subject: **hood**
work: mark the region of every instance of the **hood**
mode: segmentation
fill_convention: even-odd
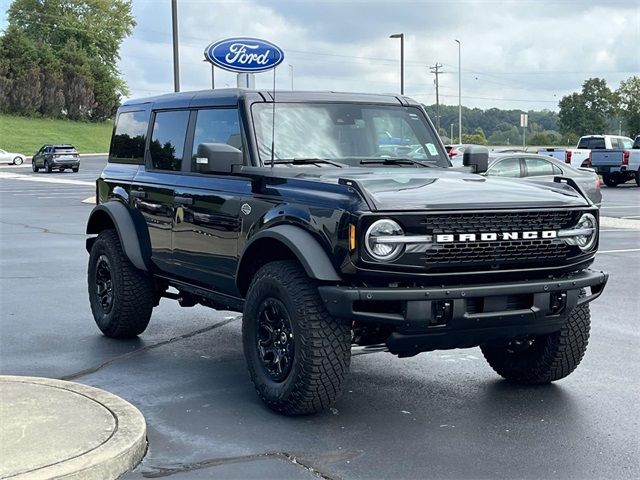
[[[519,179],[505,179],[443,169],[431,169],[419,173],[414,169],[371,169],[353,169],[336,171],[317,177],[320,181],[341,183],[352,181],[366,195],[371,208],[379,211],[466,209],[497,209],[571,207],[589,206],[587,201],[578,193],[567,185],[542,185]]]

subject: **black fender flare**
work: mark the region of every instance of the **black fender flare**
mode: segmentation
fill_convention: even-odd
[[[328,255],[318,241],[308,232],[301,227],[290,225],[278,225],[266,229],[253,236],[245,246],[242,253],[236,274],[236,279],[239,279],[245,265],[246,253],[251,251],[252,245],[261,240],[268,238],[276,240],[284,244],[296,257],[309,277],[317,280],[331,282],[340,282],[341,278],[336,271]]]
[[[139,269],[147,272],[150,268],[150,244],[146,227],[143,229],[141,225],[137,227],[130,209],[121,202],[113,200],[94,207],[89,217],[86,230],[86,234],[98,234],[106,228],[111,228],[109,221],[115,227],[125,254],[134,266]],[[91,250],[95,237],[87,239],[87,252]],[[143,223],[145,219],[141,219]]]

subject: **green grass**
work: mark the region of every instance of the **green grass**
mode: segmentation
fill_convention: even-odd
[[[20,153],[30,156],[34,154],[41,146],[47,143],[72,143],[80,153],[101,153],[108,152],[113,123],[109,121],[97,123],[51,119],[22,117],[0,114],[0,148],[8,151]]]

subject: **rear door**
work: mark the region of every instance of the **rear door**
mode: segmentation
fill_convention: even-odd
[[[152,113],[151,133],[145,155],[145,166],[140,169],[134,179],[130,193],[132,204],[141,214],[147,224],[151,246],[151,254],[153,262],[164,271],[175,272],[175,267],[172,257],[172,232],[174,208],[174,185],[180,180],[185,154],[185,144],[190,114],[189,110],[165,110]]]
[[[198,145],[204,143],[226,143],[244,151],[237,107],[197,109],[192,112],[193,127],[189,137],[189,161],[182,180],[175,190],[175,221],[173,229],[173,243],[174,257],[184,276],[201,285],[227,295],[236,295],[235,276],[239,254],[238,242],[242,224],[241,206],[243,197],[247,196],[251,190],[250,179],[229,174],[212,174],[198,173],[196,159]]]
[[[545,181],[552,182],[554,177],[563,175],[563,171],[557,166],[551,162],[541,158],[531,157],[524,157],[522,160],[524,164],[524,177],[530,180]]]
[[[504,177],[519,178],[523,176],[521,161],[519,157],[508,157],[506,158],[500,159],[491,165],[487,172],[487,176],[497,176]]]

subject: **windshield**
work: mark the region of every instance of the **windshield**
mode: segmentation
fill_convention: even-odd
[[[381,165],[387,164],[383,160],[396,158],[415,160],[427,165],[449,167],[447,157],[421,111],[414,107],[349,104],[307,103],[277,103],[275,111],[274,162],[310,159],[321,159],[358,167],[365,160],[380,160]],[[252,112],[260,158],[264,165],[271,161],[273,104],[260,103],[252,105]],[[413,166],[410,162],[396,165]]]

